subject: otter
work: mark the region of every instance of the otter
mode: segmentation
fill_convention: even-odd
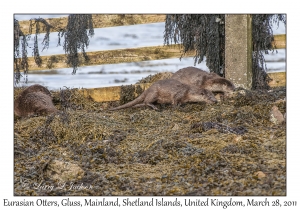
[[[32,85],[24,89],[20,94],[21,95],[25,95],[29,93],[38,92],[40,92],[50,96],[51,98],[51,94],[50,92],[47,88],[43,86],[38,84],[33,84],[35,85]]]
[[[206,89],[211,91],[214,93],[222,93],[226,96],[227,96],[236,89],[235,88],[235,87],[233,83],[232,83],[228,80],[214,73],[210,73],[194,67],[188,67],[179,70],[172,75],[170,79],[174,79],[182,83],[195,86],[201,89]]]
[[[221,77],[219,78],[206,79],[205,75],[204,77],[204,81],[202,86],[200,86],[200,88],[204,88],[211,91],[211,92],[216,93],[221,93],[225,95],[223,96],[228,96],[235,90],[235,86],[228,80],[224,78]]]
[[[58,111],[54,105],[53,106],[51,94],[48,89],[40,85],[32,85],[23,90],[17,98],[15,99],[14,104],[14,112],[16,116],[23,117],[31,116],[36,114],[39,115],[44,115],[58,112]]]
[[[208,90],[198,88],[184,84],[176,80],[172,79],[166,79],[164,80],[160,80],[154,83],[138,97],[132,101],[123,105],[113,108],[109,109],[110,111],[122,109],[130,107],[149,106],[157,111],[159,109],[152,104],[152,103],[156,102],[162,104],[171,104],[174,106],[181,105],[179,104],[190,102],[202,102],[213,103],[217,101],[212,92]]]

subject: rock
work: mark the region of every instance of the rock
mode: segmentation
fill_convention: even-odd
[[[259,179],[261,179],[267,176],[261,171],[258,171],[254,173],[254,176],[258,178]]]
[[[287,102],[286,101],[285,97],[284,99],[282,99],[276,100],[274,103],[276,104],[283,103]]]
[[[177,131],[179,128],[178,124],[175,124],[173,128],[171,129]]]
[[[221,101],[222,96],[220,95],[222,94],[216,94],[215,97],[218,101]]]
[[[246,91],[244,90],[240,90],[236,92],[244,96],[246,95]]]
[[[283,114],[279,111],[277,106],[273,106],[271,111],[270,114],[270,121],[275,124],[280,124],[284,122],[284,118]]]
[[[45,173],[48,178],[54,180],[59,180],[60,182],[64,182],[72,180],[81,179],[84,175],[84,170],[81,169],[78,165],[71,163],[62,161],[54,160],[48,164],[48,165],[46,169],[46,173]]]
[[[284,122],[284,119],[283,114],[279,111],[277,106],[273,106],[271,111],[270,114],[270,121],[275,124],[280,124]]]
[[[236,143],[241,142],[239,141],[243,140],[242,136],[238,135],[239,136],[235,135],[233,138],[233,141]]]

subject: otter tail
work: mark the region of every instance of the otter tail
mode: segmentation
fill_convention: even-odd
[[[147,90],[145,91],[138,97],[132,101],[117,107],[109,109],[109,111],[112,111],[126,108],[131,107],[138,104],[143,102],[145,98],[146,94],[145,92],[147,91]]]

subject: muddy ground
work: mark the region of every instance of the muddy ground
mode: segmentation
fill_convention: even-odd
[[[282,114],[286,113],[286,90],[284,86],[267,91],[253,91],[239,90],[234,98],[224,100],[216,104],[187,104],[175,108],[168,105],[159,105],[159,112],[147,107],[133,108],[111,112],[106,109],[110,107],[114,107],[127,101],[104,103],[96,103],[92,99],[84,98],[76,89],[66,89],[52,93],[54,105],[62,112],[58,115],[38,116],[23,118],[14,117],[14,195],[83,195],[96,196],[123,195],[129,196],[156,195],[203,195],[207,196],[218,195],[235,196],[255,195],[257,196],[286,195],[286,124],[275,124],[270,121],[270,111],[275,104]],[[15,89],[15,98],[22,89]]]

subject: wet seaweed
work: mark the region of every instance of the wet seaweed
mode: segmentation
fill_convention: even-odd
[[[124,104],[129,102],[135,99],[136,98],[135,95],[135,86],[133,85],[125,85],[127,86],[122,85],[121,87],[120,100],[120,104]]]
[[[247,130],[247,129],[242,126],[235,127],[231,127],[220,123],[212,122],[204,122],[200,123],[196,123],[191,126],[192,129],[197,128],[198,128],[200,132],[204,132],[209,130],[212,129],[216,129],[220,132],[227,133],[232,133],[241,135],[248,131]]]
[[[159,80],[165,79],[169,79],[172,75],[174,73],[168,72],[160,72],[162,73],[158,73],[153,75],[146,76],[148,77],[143,78],[136,83],[137,84],[147,83],[151,83],[155,82]]]
[[[14,81],[16,84],[20,82],[21,77],[25,76],[25,82],[27,82],[28,76],[28,66],[29,68],[28,61],[28,56],[27,58],[28,51],[27,53],[28,42],[27,42],[30,37],[29,35],[25,35],[21,29],[18,20],[14,19],[14,71],[15,69],[14,76]],[[19,47],[20,43],[20,39],[21,41],[21,47],[22,45],[21,52],[21,56],[20,53]],[[22,70],[24,70],[24,74],[22,76],[21,71]]]
[[[84,62],[88,62],[89,61],[89,57],[87,56],[86,51],[85,51],[89,44],[89,35],[91,38],[94,34],[93,23],[91,14],[72,14],[68,16],[68,23],[65,30],[61,33],[61,36],[64,36],[65,40],[64,41],[63,47],[67,56],[67,64],[69,64],[73,69],[73,74],[75,74],[77,70],[78,66],[80,66],[80,58],[79,60],[80,55],[78,53],[78,49],[80,49],[82,53],[82,57],[84,58]]]
[[[97,196],[132,195],[136,196],[157,195],[161,196],[172,195],[201,195],[210,196],[217,195],[236,196],[259,195],[270,196],[286,195],[286,129],[285,124],[276,125],[269,121],[269,112],[273,105],[277,105],[282,113],[286,113],[285,88],[273,88],[271,91],[247,92],[237,92],[235,97],[226,99],[216,104],[187,104],[177,108],[173,108],[167,105],[161,107],[159,112],[146,108],[134,108],[112,112],[106,110],[116,104],[110,103],[98,103],[89,98],[84,97],[77,89],[66,89],[52,92],[54,104],[62,112],[56,115],[42,116],[27,118],[17,118],[14,122],[14,195],[32,196],[53,195]],[[57,174],[53,172],[53,162],[62,164],[67,163],[83,173],[67,180],[65,188],[57,188],[50,190],[34,187],[36,182],[51,186],[58,186]],[[93,186],[78,190],[69,190],[71,182],[78,185]],[[245,133],[229,132],[224,129],[223,124],[227,128],[248,129]],[[195,125],[207,125],[208,121],[212,125],[219,125],[220,129],[210,126],[202,130]],[[15,87],[15,96],[19,93],[19,89]]]

